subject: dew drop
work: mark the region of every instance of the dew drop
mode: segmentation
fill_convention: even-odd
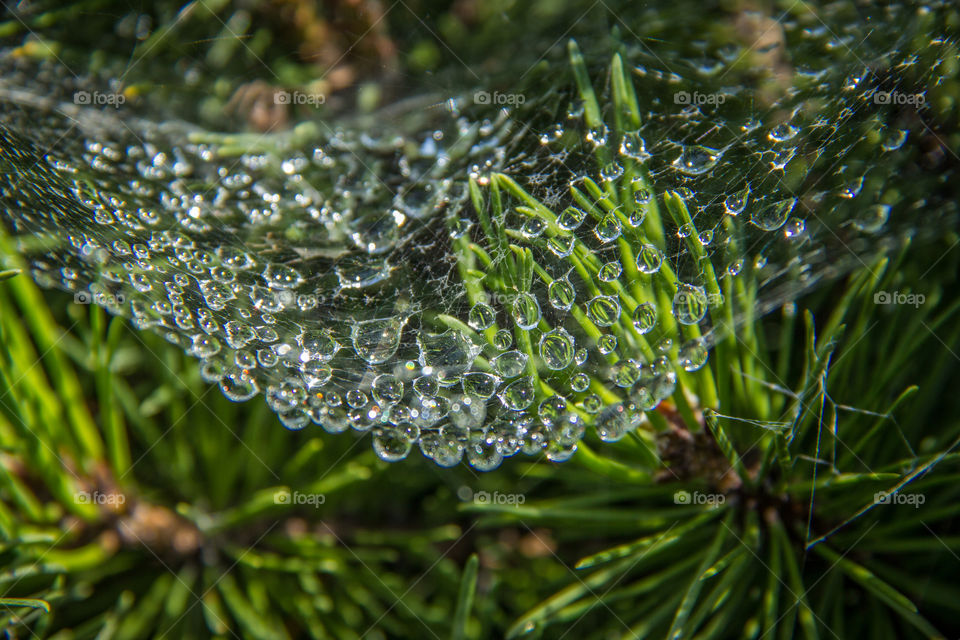
[[[495,320],[495,312],[486,302],[477,302],[471,309],[468,315],[468,323],[470,327],[477,331],[482,331],[492,326]]]
[[[777,229],[784,225],[789,215],[793,210],[797,203],[797,198],[789,198],[773,203],[762,205],[755,209],[751,215],[751,223],[760,228],[767,231],[772,231]]]
[[[481,372],[472,372],[465,374],[462,378],[461,383],[463,390],[466,395],[484,399],[490,398],[495,392],[498,381],[495,376]]]
[[[403,381],[391,374],[381,374],[374,379],[371,392],[375,400],[381,404],[387,406],[395,404],[401,401],[403,397],[404,387]]]
[[[673,314],[681,324],[692,325],[697,323],[705,316],[707,309],[707,298],[705,292],[701,287],[683,283],[678,286],[678,290],[673,299]]]
[[[404,459],[409,453],[412,447],[412,442],[403,431],[395,428],[381,429],[373,438],[373,448],[377,456],[383,460],[389,462],[395,462]]]
[[[656,309],[652,303],[640,303],[633,312],[633,324],[638,333],[642,335],[649,333],[655,326],[657,320]]]
[[[539,218],[528,218],[521,227],[521,234],[525,239],[530,240],[536,239],[542,235],[547,226],[545,222]]]
[[[612,261],[602,265],[598,273],[598,278],[603,282],[616,282],[622,273],[622,267],[620,263],[616,261]]]
[[[541,311],[537,299],[530,293],[525,292],[519,294],[514,301],[512,307],[513,318],[519,328],[525,330],[529,330],[533,328],[539,323],[541,316]]]
[[[724,207],[727,214],[734,216],[738,216],[746,207],[748,203],[751,191],[749,185],[743,189],[726,197],[724,201]]]
[[[790,217],[784,227],[783,234],[788,239],[796,239],[802,236],[805,229],[805,221],[795,217]]]
[[[621,439],[628,433],[638,427],[642,420],[643,414],[639,409],[631,404],[615,403],[602,411],[596,421],[596,428],[598,436],[606,442],[615,442]]]
[[[528,356],[521,351],[513,350],[501,354],[492,360],[491,364],[498,374],[506,378],[510,378],[520,375],[525,369],[527,364]]]
[[[587,304],[587,314],[590,320],[598,326],[607,327],[616,323],[619,318],[621,310],[619,303],[615,297],[601,295],[593,298]]]
[[[861,176],[845,187],[840,191],[839,196],[846,199],[853,199],[859,194],[863,186],[864,178]]]
[[[688,372],[696,371],[703,367],[707,360],[708,356],[708,351],[702,340],[696,339],[683,344],[678,353],[678,358],[681,366]]]
[[[653,274],[660,270],[663,258],[661,251],[653,245],[649,244],[645,244],[639,250],[636,261],[638,270],[645,274]]]
[[[575,291],[571,283],[563,277],[552,282],[548,288],[548,298],[551,305],[556,309],[562,311],[569,310],[575,301]]]
[[[858,230],[870,234],[874,234],[880,231],[888,221],[891,208],[891,206],[882,204],[877,204],[867,208],[863,215],[853,221],[853,226]]]
[[[556,328],[542,335],[539,345],[540,354],[547,368],[554,370],[560,370],[565,368],[573,361],[575,350],[573,337],[565,330],[561,328]]]
[[[611,182],[622,176],[624,169],[619,163],[612,161],[603,166],[600,172],[601,181],[606,182]]]
[[[608,243],[613,241],[620,237],[622,230],[621,224],[616,214],[608,213],[596,224],[594,231],[595,236],[603,243]]]
[[[550,238],[547,242],[547,247],[553,254],[559,258],[566,258],[572,254],[575,244],[575,238],[572,236],[557,236]]]
[[[351,333],[352,342],[355,353],[366,362],[370,364],[379,364],[385,362],[395,354],[399,346],[400,339],[405,321],[399,318],[392,317],[390,318],[376,319],[359,322],[353,326]]]
[[[685,175],[694,176],[703,174],[715,167],[723,155],[723,151],[699,145],[689,145],[683,147],[681,154],[672,164],[674,168]]]
[[[531,378],[527,377],[521,377],[505,386],[498,395],[504,407],[512,411],[521,411],[527,408],[533,403],[535,396],[534,387]]]
[[[598,339],[597,344],[598,351],[603,355],[607,355],[613,353],[616,349],[618,345],[618,339],[613,334],[604,334]]]
[[[303,278],[299,272],[293,268],[282,265],[268,265],[262,275],[268,286],[272,288],[281,289],[286,289],[293,288],[299,285],[303,282]]]
[[[590,379],[588,375],[584,373],[577,373],[572,377],[570,382],[571,388],[574,392],[583,392],[589,387]]]
[[[568,207],[563,211],[558,219],[557,223],[560,228],[568,231],[572,231],[578,228],[582,223],[586,215],[583,210],[575,207]]]
[[[629,132],[624,134],[619,149],[619,153],[624,156],[628,157],[640,162],[647,160],[650,156],[646,149],[645,142],[638,132]]]

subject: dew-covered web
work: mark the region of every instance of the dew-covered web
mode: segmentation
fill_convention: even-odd
[[[620,18],[622,67],[637,93],[641,125],[625,125],[618,110],[608,47],[582,43],[605,125],[593,126],[563,56],[548,56],[546,68],[530,73],[527,103],[510,109],[474,104],[465,96],[410,107],[370,128],[309,121],[286,133],[252,136],[214,134],[185,124],[72,104],[74,90],[96,88],[96,78],[74,79],[57,65],[3,56],[0,89],[0,190],[5,224],[36,281],[129,317],[137,328],[153,330],[201,361],[203,377],[238,402],[262,393],[286,428],[371,431],[374,449],[385,460],[401,460],[415,447],[444,467],[466,459],[485,471],[518,452],[567,460],[588,427],[607,440],[620,439],[675,389],[677,376],[702,369],[716,340],[746,321],[919,235],[954,223],[955,205],[939,196],[939,185],[955,178],[955,164],[925,118],[938,84],[936,66],[956,44],[937,36],[939,4],[857,9],[838,3],[782,20],[746,13],[734,26],[735,36],[708,41],[698,19],[645,12]],[[692,220],[678,225],[663,203],[674,191]],[[666,19],[689,38],[655,38]],[[759,51],[766,70],[762,77],[743,61]],[[873,30],[877,21],[898,25],[897,36]],[[720,288],[711,292],[707,261]]]

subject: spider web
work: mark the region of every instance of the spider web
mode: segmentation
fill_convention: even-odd
[[[577,89],[548,68],[567,67],[561,52],[549,52],[547,69],[531,73],[523,91],[531,100],[510,108],[471,103],[467,95],[396,110],[373,130],[309,121],[286,133],[254,136],[215,134],[182,122],[75,104],[74,92],[106,89],[94,78],[71,78],[56,66],[5,54],[0,62],[0,197],[4,222],[39,285],[73,292],[77,302],[100,304],[200,359],[203,376],[236,402],[262,394],[288,430],[317,424],[329,432],[371,431],[375,450],[384,460],[402,459],[415,447],[444,467],[466,458],[484,471],[519,452],[567,460],[590,424],[608,441],[622,437],[675,388],[677,370],[703,367],[711,344],[736,326],[713,326],[710,311],[724,302],[706,296],[703,264],[689,248],[691,229],[662,216],[663,237],[645,257],[652,271],[670,268],[682,284],[671,308],[647,299],[655,316],[698,328],[702,338],[662,322],[636,330],[639,312],[609,291],[625,266],[618,241],[668,190],[678,192],[690,212],[697,237],[726,291],[737,291],[737,282],[756,283],[752,313],[737,313],[733,325],[772,309],[903,244],[955,224],[955,207],[945,187],[955,176],[955,158],[937,136],[927,104],[941,81],[936,65],[956,55],[955,41],[929,33],[943,4],[860,8],[837,2],[810,12],[773,18],[749,13],[739,19],[740,40],[705,41],[702,21],[675,7],[654,21],[646,10],[617,17],[626,34],[620,52],[639,96],[643,124],[623,137],[612,128],[589,129]],[[500,225],[554,281],[569,281],[571,300],[561,299],[541,279],[508,299],[490,295],[480,307],[464,285],[458,239],[489,245],[468,190],[469,177],[486,187],[498,171],[510,176],[558,217],[570,210],[583,215],[564,237],[585,247],[615,277],[595,290],[509,196]],[[585,189],[587,178],[627,193],[632,224],[587,216],[569,188]],[[615,120],[608,57],[587,58],[606,123]],[[515,341],[515,324],[533,332],[533,360]],[[608,385],[618,400],[597,396],[575,372]],[[624,166],[640,161],[650,183],[628,182]],[[668,41],[655,38],[667,14],[677,34]],[[743,61],[752,55],[768,68],[762,80]],[[602,328],[602,337],[587,335],[577,312]],[[655,347],[653,355],[636,352],[637,332]],[[610,163],[598,167],[595,153],[600,146],[612,150]],[[507,255],[494,252],[487,273],[496,273]],[[878,23],[898,25],[896,37],[873,26]],[[481,336],[490,326],[505,327],[490,341]],[[461,321],[437,323],[438,315]]]

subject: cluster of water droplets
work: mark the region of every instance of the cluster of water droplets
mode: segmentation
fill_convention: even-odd
[[[888,195],[899,164],[911,162],[909,118],[871,98],[882,84],[857,62],[792,69],[792,83],[759,107],[743,87],[723,82],[742,50],[697,43],[698,55],[677,56],[685,73],[656,67],[639,46],[624,53],[644,109],[639,130],[586,127],[581,100],[570,90],[568,113],[557,123],[532,101],[527,110],[475,109],[465,116],[457,99],[434,107],[431,117],[378,132],[324,129],[312,123],[259,142],[67,104],[74,86],[61,74],[6,59],[0,94],[0,194],[7,231],[18,239],[36,280],[123,314],[199,359],[204,377],[237,402],[262,394],[286,428],[370,432],[374,449],[383,460],[400,460],[416,449],[444,467],[466,460],[477,469],[490,470],[517,452],[568,460],[588,427],[608,442],[623,438],[675,391],[678,377],[705,367],[712,343],[734,329],[713,323],[725,296],[709,295],[701,254],[710,261],[723,292],[751,291],[738,305],[776,306],[890,238],[892,222],[914,211],[920,197],[901,184],[896,203]],[[531,286],[505,286],[493,277],[504,256],[496,252],[469,197],[468,176],[485,191],[502,169],[542,202],[551,216],[531,215],[520,200],[504,196],[505,215],[496,222],[516,245],[530,249],[538,270]],[[460,239],[488,248],[495,263],[480,268],[487,287],[479,297],[465,288]],[[839,47],[832,32],[788,21],[784,37],[797,50]],[[666,192],[679,194],[693,221],[674,225],[662,204]],[[675,95],[707,87],[725,100],[685,106]],[[620,196],[612,210],[588,188],[587,180]],[[520,121],[535,133],[506,144]],[[50,93],[23,92],[47,74]],[[570,188],[588,197],[579,203]]]

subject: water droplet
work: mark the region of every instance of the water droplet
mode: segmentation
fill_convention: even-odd
[[[694,176],[703,174],[710,170],[716,165],[723,155],[723,151],[699,145],[689,145],[683,147],[681,154],[672,164],[675,169],[686,175]]]
[[[620,236],[622,229],[619,219],[615,214],[609,213],[602,218],[595,226],[594,231],[595,236],[603,243],[608,243],[614,241]]]
[[[560,370],[565,368],[573,361],[575,350],[573,337],[563,328],[558,328],[543,334],[539,343],[540,355],[547,367],[553,370]]]
[[[646,161],[650,156],[646,149],[645,142],[638,132],[629,132],[624,134],[622,141],[619,148],[619,153],[624,156],[631,158],[640,162]]]
[[[663,257],[661,252],[656,246],[649,244],[644,244],[638,252],[636,261],[638,270],[645,274],[652,274],[658,272],[661,267]]]
[[[494,345],[497,349],[502,351],[510,348],[513,343],[513,335],[508,329],[501,329],[496,332],[494,339]]]
[[[584,373],[577,373],[572,377],[570,382],[571,388],[574,392],[583,392],[590,386],[590,379],[588,375]]]
[[[530,240],[536,239],[542,235],[547,226],[545,222],[539,218],[528,218],[521,227],[521,234],[525,239]]]
[[[525,330],[529,330],[535,327],[539,323],[541,316],[541,311],[537,299],[529,293],[524,292],[519,294],[514,301],[512,307],[513,318],[519,328]]]
[[[399,429],[393,428],[381,429],[373,438],[373,448],[377,456],[383,460],[389,462],[395,462],[404,459],[409,453],[412,447],[412,443],[405,433]]]
[[[696,371],[703,367],[707,360],[708,356],[708,351],[702,340],[698,339],[694,339],[684,344],[680,349],[678,353],[678,358],[681,365],[686,371]]]
[[[232,289],[226,284],[219,282],[210,280],[199,282],[200,291],[203,296],[207,306],[213,310],[221,310],[225,308],[228,302],[232,300],[236,297]]]
[[[745,209],[749,201],[751,191],[749,185],[743,189],[726,197],[724,201],[724,208],[729,215],[737,216]]]
[[[783,142],[793,139],[798,134],[799,130],[795,127],[788,124],[781,124],[776,126],[768,133],[768,137],[771,141],[778,142]]]
[[[803,235],[805,228],[805,221],[795,217],[790,217],[784,227],[784,236],[788,239],[796,239]]]
[[[346,401],[349,406],[354,409],[360,409],[364,407],[369,400],[367,396],[363,391],[356,389],[351,389],[345,394]]]
[[[582,223],[586,215],[583,210],[575,207],[568,207],[563,211],[558,219],[557,223],[560,228],[568,231],[572,231],[578,228]]]
[[[386,406],[392,405],[400,402],[403,398],[404,386],[403,381],[391,374],[381,374],[374,379],[372,387],[372,394],[375,400],[379,403]]]
[[[707,298],[705,292],[701,287],[683,283],[680,283],[673,300],[673,314],[681,324],[691,325],[697,323],[705,316],[707,309]]]
[[[272,288],[281,289],[287,289],[297,287],[303,282],[303,278],[299,272],[293,268],[282,265],[268,265],[262,275],[268,286]]]
[[[616,403],[603,410],[597,418],[596,423],[597,435],[606,442],[616,442],[622,438],[631,431],[637,428],[643,419],[643,413],[632,404]]]
[[[480,351],[480,347],[467,338],[461,331],[449,330],[439,334],[433,334],[422,332],[417,335],[417,341],[420,351],[418,360],[425,372],[432,371],[443,384],[452,384],[458,381],[460,375],[468,370]]]
[[[392,317],[390,318],[376,319],[359,322],[352,327],[351,336],[354,350],[359,357],[370,364],[379,364],[385,362],[395,354],[399,346],[401,334],[406,320]]]
[[[848,185],[840,191],[839,196],[846,199],[851,199],[856,197],[860,192],[863,186],[864,178],[861,176]]]
[[[495,376],[481,372],[472,372],[464,375],[461,381],[462,388],[466,395],[486,399],[491,397],[495,392],[498,381]],[[523,366],[520,367],[522,372]]]
[[[302,349],[300,356],[300,360],[304,362],[315,359],[327,361],[333,358],[340,348],[340,344],[326,331],[307,331],[302,333],[297,337],[297,341]]]
[[[622,272],[622,267],[620,263],[616,261],[612,261],[602,265],[598,273],[598,278],[604,282],[615,282],[620,276]]]
[[[565,311],[570,309],[575,300],[575,291],[571,283],[564,278],[553,281],[548,288],[548,296],[551,306],[558,310]]]
[[[556,395],[554,395],[542,401],[538,407],[538,415],[542,424],[549,427],[560,422],[566,414],[567,407],[567,403],[565,399]]]
[[[623,167],[618,162],[611,161],[603,166],[600,172],[601,181],[606,182],[610,182],[620,177],[624,171]]]
[[[598,351],[603,355],[607,355],[615,351],[618,345],[618,341],[617,337],[611,334],[604,334],[598,339],[597,344]]]
[[[481,437],[475,437],[466,448],[467,457],[470,465],[480,471],[490,471],[496,469],[503,462],[503,455],[501,451],[495,443],[488,442]]]
[[[640,186],[633,194],[634,204],[642,211],[644,210],[646,205],[652,200],[652,194],[646,186]]]
[[[492,360],[491,364],[500,375],[507,378],[518,376],[525,370],[528,358],[528,356],[522,352],[515,350],[501,354]]]
[[[227,398],[236,402],[246,401],[256,395],[259,390],[254,379],[245,373],[231,373],[220,379],[219,384],[222,391]]]
[[[550,238],[547,242],[547,247],[553,254],[559,258],[566,258],[572,254],[575,244],[575,237],[571,236],[557,236]]]
[[[781,227],[786,221],[789,215],[793,210],[797,203],[797,198],[790,198],[767,204],[763,204],[756,208],[751,215],[751,223],[760,228],[767,231],[772,231]]]
[[[602,401],[596,394],[592,394],[585,396],[581,402],[581,405],[586,412],[592,414],[599,412],[603,405]]]
[[[858,230],[870,234],[874,234],[880,231],[888,221],[891,206],[882,204],[877,204],[867,208],[863,215],[853,221],[853,226]]]
[[[652,303],[640,303],[634,311],[633,316],[633,324],[638,333],[642,335],[650,332],[655,327],[657,319],[656,309]]]
[[[534,386],[531,378],[527,377],[521,377],[507,385],[502,389],[498,396],[505,407],[509,410],[514,411],[521,411],[529,407],[533,402],[535,398]]]
[[[588,131],[584,139],[591,144],[595,149],[605,145],[607,141],[608,130],[606,126],[601,127],[603,128],[593,128]]]
[[[489,305],[484,302],[477,302],[471,309],[468,315],[468,323],[470,327],[477,331],[482,331],[492,326],[495,320],[495,312]]]
[[[590,300],[587,304],[587,314],[590,320],[598,326],[605,327],[615,324],[619,318],[621,310],[618,300],[614,297],[610,296],[599,295]]]
[[[882,148],[886,151],[893,151],[899,149],[906,141],[908,137],[908,131],[901,129],[891,129],[882,143]]]
[[[414,391],[421,396],[434,397],[439,393],[439,385],[436,377],[429,375],[425,375],[416,378],[413,383]]]
[[[641,370],[640,365],[631,360],[622,360],[615,366],[613,381],[616,386],[623,388],[629,388],[633,386],[641,376]]]

